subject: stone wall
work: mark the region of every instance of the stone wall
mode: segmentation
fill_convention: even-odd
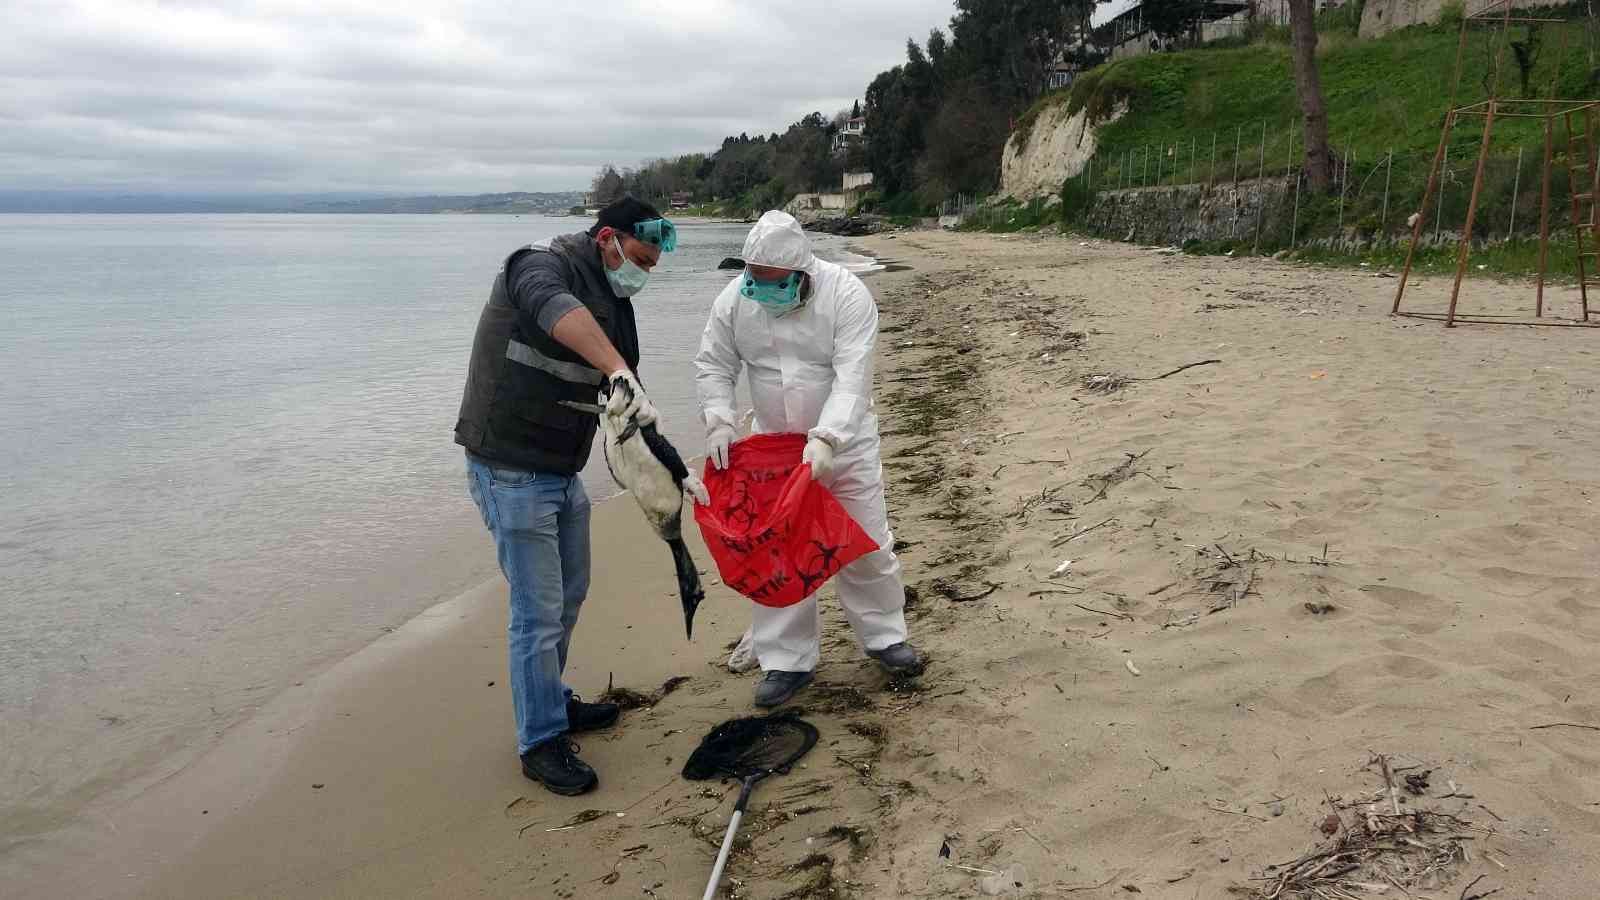
[[[1080,219],[1077,226],[1107,238],[1150,244],[1181,245],[1188,240],[1255,242],[1259,214],[1262,247],[1286,243],[1293,213],[1293,179],[1279,177],[1206,186],[1202,184],[1128,189],[1098,192],[1091,208]]]

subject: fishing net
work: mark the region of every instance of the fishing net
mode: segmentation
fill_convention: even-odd
[[[720,724],[710,731],[685,763],[682,773],[686,779],[703,780],[719,777],[744,778],[786,772],[818,742],[819,734],[816,728],[788,712],[763,716],[733,719]]]

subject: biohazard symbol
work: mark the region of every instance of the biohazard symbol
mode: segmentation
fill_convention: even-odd
[[[747,533],[755,523],[760,511],[756,498],[750,492],[748,478],[736,477],[731,485],[723,512],[723,520],[743,533]]]
[[[839,551],[844,549],[844,545],[830,546],[824,545],[821,541],[813,539],[809,543],[811,547],[800,561],[801,566],[796,573],[801,581],[804,594],[808,596],[837,569],[836,561]]]

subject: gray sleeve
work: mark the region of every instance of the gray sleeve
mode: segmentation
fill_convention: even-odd
[[[532,321],[543,332],[550,334],[557,321],[573,310],[584,306],[570,291],[568,266],[555,254],[546,252],[532,252],[524,255],[514,262],[507,274],[510,284],[512,298],[521,315]]]

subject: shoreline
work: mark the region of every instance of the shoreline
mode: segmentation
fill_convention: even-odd
[[[1510,896],[1578,897],[1600,879],[1600,756],[1579,728],[1546,728],[1548,722],[1600,723],[1600,705],[1581,688],[1600,676],[1600,575],[1582,549],[1600,482],[1583,465],[1600,446],[1600,414],[1588,401],[1584,335],[1559,329],[1454,329],[1386,317],[1391,280],[1257,260],[1171,257],[1116,243],[1036,236],[903,232],[852,241],[915,268],[873,278],[882,317],[877,387],[890,511],[911,594],[911,636],[930,656],[930,670],[912,690],[897,690],[858,651],[826,588],[819,680],[796,701],[824,738],[797,769],[758,788],[726,881],[740,898],[974,896],[987,872],[1013,872],[1030,896],[1217,896],[1320,844],[1330,799],[1350,824],[1390,801],[1471,821],[1472,855],[1412,893],[1452,897],[1478,874]],[[752,680],[720,665],[746,620],[744,602],[710,577],[693,644],[684,643],[666,554],[631,503],[595,505],[595,584],[575,638],[571,679],[586,693],[615,682],[643,692],[682,674],[683,686],[582,742],[602,785],[584,798],[550,796],[516,771],[504,683],[503,589],[497,580],[439,606],[333,668],[110,821],[122,844],[76,896],[435,896],[678,897],[700,892],[737,789],[678,778],[683,759],[710,725],[748,712]],[[1431,784],[1389,800],[1373,753]],[[1475,284],[1473,301],[1490,309],[1522,302],[1525,285]],[[1446,279],[1421,278],[1418,300],[1448,293]],[[691,549],[704,570],[711,561],[691,528]]]

